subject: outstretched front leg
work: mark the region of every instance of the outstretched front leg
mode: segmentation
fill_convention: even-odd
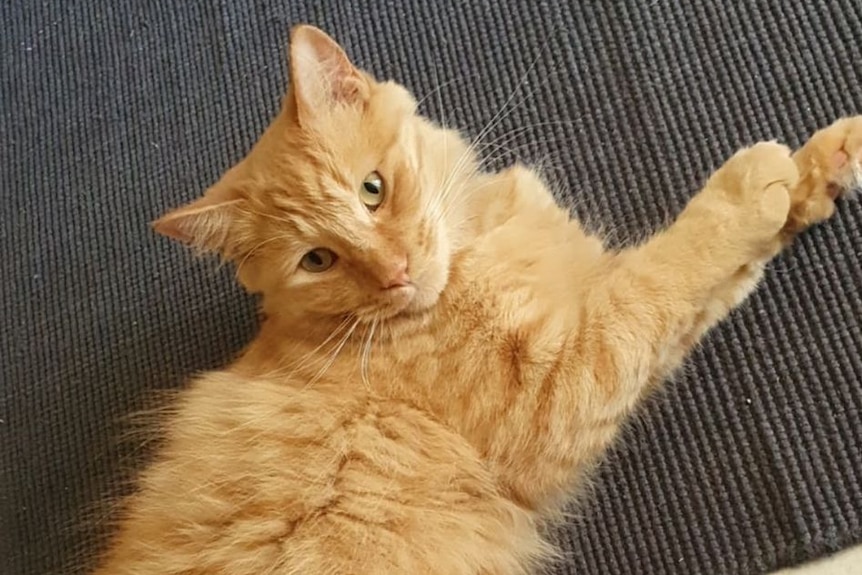
[[[712,176],[703,190],[691,202],[675,224],[645,244],[621,254],[606,282],[591,297],[595,311],[589,311],[595,328],[621,350],[613,363],[614,371],[601,379],[618,389],[618,401],[608,403],[606,416],[622,416],[649,385],[666,378],[704,334],[737,306],[756,288],[767,262],[804,229],[834,214],[834,199],[857,183],[862,152],[862,117],[843,119],[816,134],[793,156],[786,147],[768,142],[740,151]]]
[[[709,179],[702,191],[694,197],[675,223],[643,244],[609,257],[585,278],[575,320],[558,333],[553,321],[544,339],[521,358],[516,391],[520,400],[498,415],[502,422],[489,443],[481,448],[490,461],[506,461],[498,469],[503,487],[520,503],[531,509],[554,511],[569,489],[615,438],[624,419],[653,383],[665,379],[708,329],[722,319],[756,287],[766,262],[779,252],[795,233],[825,218],[834,211],[835,184],[846,188],[862,152],[862,119],[856,119],[849,130],[839,123],[818,134],[794,156],[788,148],[774,143],[761,143],[737,153]],[[531,425],[524,425],[525,414],[529,414]],[[843,137],[829,136],[845,129]]]
[[[817,132],[792,156],[800,175],[799,181],[790,191],[791,204],[789,214],[779,236],[779,247],[789,245],[796,236],[808,228],[829,218],[835,212],[835,200],[862,184],[862,115],[840,120]],[[753,261],[716,287],[691,330],[668,347],[676,352],[668,354],[665,364],[656,369],[653,377],[654,383],[660,382],[681,364],[685,356],[706,332],[728,315],[731,310],[741,304],[756,287],[762,278],[765,266],[775,253],[768,253],[767,257]]]

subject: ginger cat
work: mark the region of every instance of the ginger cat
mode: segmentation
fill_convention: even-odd
[[[610,252],[556,204],[538,176],[521,165],[493,175],[479,170],[474,148],[459,135],[416,115],[414,99],[399,85],[379,82],[353,66],[334,40],[311,26],[298,26],[290,37],[290,85],[281,111],[249,154],[199,199],[160,218],[157,231],[234,262],[242,285],[261,295],[266,318],[257,337],[232,366],[198,377],[177,403],[165,427],[165,444],[128,501],[117,533],[97,572],[104,575],[231,574],[517,574],[534,572],[555,553],[542,536],[542,524],[556,515],[643,396],[670,374],[697,341],[755,288],[768,261],[800,231],[831,216],[837,195],[855,185],[862,148],[862,117],[842,120],[821,131],[796,153],[777,143],[761,143],[737,153],[711,177],[674,223],[641,245]]]

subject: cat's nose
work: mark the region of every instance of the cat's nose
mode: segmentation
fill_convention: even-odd
[[[411,281],[408,272],[408,265],[406,256],[395,260],[386,267],[381,279],[383,289],[392,289],[409,285]]]

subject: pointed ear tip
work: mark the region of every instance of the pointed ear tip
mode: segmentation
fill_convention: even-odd
[[[291,34],[303,33],[303,31],[306,31],[317,28],[311,24],[301,22],[301,23],[294,24],[291,28]]]
[[[163,215],[156,219],[150,222],[150,227],[157,233],[166,237],[181,241],[187,241],[187,237],[172,220],[170,213]]]
[[[290,33],[291,42],[304,38],[308,39],[313,38],[330,38],[322,29],[310,24],[302,23],[292,26]]]

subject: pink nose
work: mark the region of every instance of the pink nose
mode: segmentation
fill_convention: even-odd
[[[382,276],[382,287],[385,289],[391,289],[406,286],[410,284],[410,277],[407,270],[407,259],[403,258],[392,262],[391,266],[387,268],[385,272]]]

